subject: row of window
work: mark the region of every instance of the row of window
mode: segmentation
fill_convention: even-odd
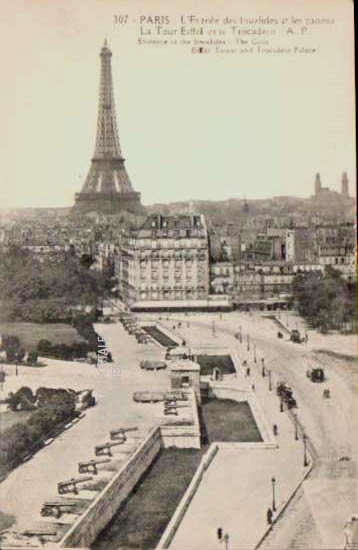
[[[142,291],[140,294],[140,300],[155,300],[186,299],[195,299],[206,298],[207,294],[206,290],[198,291],[189,290],[189,289],[187,290],[182,290],[172,291],[168,290],[160,291]]]

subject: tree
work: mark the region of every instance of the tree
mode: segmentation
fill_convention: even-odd
[[[2,347],[5,351],[7,360],[13,362],[17,360],[22,360],[17,357],[21,357],[24,350],[23,349],[20,343],[19,337],[15,335],[3,335],[2,340]]]
[[[35,351],[30,351],[27,356],[27,363],[30,365],[36,365],[38,360],[38,353]]]
[[[356,288],[355,284],[350,283],[345,280],[340,272],[329,266],[328,266],[324,273],[318,272],[313,272],[296,275],[292,285],[294,298],[299,312],[314,327],[325,333],[330,329],[339,329],[348,325],[352,326],[354,321],[355,313],[355,306],[354,299]]]
[[[47,354],[51,352],[52,348],[52,344],[49,340],[45,339],[41,339],[38,343],[37,345],[37,349],[40,354],[42,353]]]

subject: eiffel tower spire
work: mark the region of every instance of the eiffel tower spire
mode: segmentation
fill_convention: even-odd
[[[140,201],[140,194],[135,192],[127,173],[121,151],[118,134],[112,76],[111,59],[112,55],[106,39],[100,53],[101,65],[97,129],[95,149],[90,168],[82,189],[76,196],[75,210],[80,210],[81,212],[98,211],[105,213],[114,213],[122,210],[126,210],[138,214],[145,213]]]

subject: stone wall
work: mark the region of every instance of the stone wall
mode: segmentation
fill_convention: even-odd
[[[200,427],[197,406],[197,400],[194,392],[191,388],[187,393],[190,407],[190,424],[186,425],[164,424],[161,425],[161,431],[163,447],[193,448],[199,449],[201,448]]]
[[[101,492],[82,516],[77,520],[59,543],[59,548],[82,547],[80,548],[88,547],[93,543],[99,534],[114,516],[121,505],[129,495],[136,484],[158,454],[162,446],[162,440],[159,426],[152,430],[134,453],[110,482]]]

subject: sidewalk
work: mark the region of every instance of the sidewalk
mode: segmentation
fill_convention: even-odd
[[[170,546],[174,550],[220,549],[223,545],[217,540],[217,530],[220,526],[229,536],[229,547],[237,549],[253,549],[267,530],[268,526],[266,515],[268,507],[272,507],[273,491],[271,478],[275,478],[275,492],[276,506],[278,510],[286,503],[307,471],[304,465],[303,444],[302,439],[296,440],[294,427],[286,411],[280,413],[280,401],[275,391],[277,380],[273,373],[271,377],[272,391],[269,390],[269,376],[262,377],[261,349],[256,348],[257,362],[253,363],[252,346],[248,352],[246,342],[241,344],[236,343],[232,336],[217,332],[217,336],[213,337],[208,326],[206,331],[200,328],[200,345],[214,344],[214,338],[221,347],[225,343],[230,347],[234,347],[241,361],[245,359],[249,359],[250,375],[245,381],[250,387],[254,383],[256,396],[271,428],[275,423],[278,427],[278,449],[240,449],[239,445],[235,448],[221,448],[205,475]],[[185,338],[190,338],[191,345],[195,346],[198,342],[198,331],[194,325],[189,327],[183,325],[181,331]],[[232,380],[233,385],[239,382]]]

